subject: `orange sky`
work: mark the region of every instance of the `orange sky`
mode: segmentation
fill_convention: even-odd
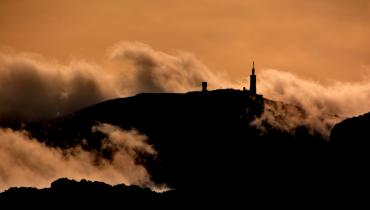
[[[107,49],[119,41],[139,41],[150,45],[156,49],[171,53],[182,51],[191,52],[215,72],[226,72],[232,79],[239,80],[248,73],[252,59],[256,60],[257,68],[272,68],[291,72],[320,81],[335,79],[343,81],[357,81],[370,70],[370,0],[313,0],[309,1],[299,0],[188,0],[184,1],[164,0],[62,0],[58,1],[42,0],[0,0],[0,51],[6,51],[10,49],[19,52],[36,52],[48,57],[64,60],[72,58],[83,58],[97,62],[102,62],[106,59]]]

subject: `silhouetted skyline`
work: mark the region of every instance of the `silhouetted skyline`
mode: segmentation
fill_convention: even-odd
[[[370,2],[366,0],[341,1],[337,0],[304,1],[288,0],[219,0],[157,1],[75,0],[51,1],[47,0],[7,1],[0,2],[0,205],[4,204],[2,198],[17,199],[14,204],[30,204],[25,197],[39,204],[56,200],[52,206],[66,203],[70,209],[73,200],[86,205],[119,203],[125,209],[128,203],[148,205],[165,204],[174,208],[184,204],[215,203],[231,196],[234,204],[237,197],[244,204],[258,200],[258,205],[268,202],[273,204],[282,197],[291,203],[295,197],[305,198],[309,203],[318,198],[328,199],[328,195],[350,195],[366,192],[369,173],[367,169],[370,132],[370,83],[367,76],[370,70]]]

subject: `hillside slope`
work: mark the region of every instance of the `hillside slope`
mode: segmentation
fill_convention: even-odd
[[[210,185],[222,178],[233,178],[227,183],[220,183],[228,186],[235,184],[245,177],[264,175],[279,168],[288,169],[290,165],[302,161],[313,161],[319,159],[311,154],[312,149],[321,150],[326,146],[326,141],[317,136],[311,136],[305,128],[299,128],[294,135],[271,127],[266,133],[261,133],[257,128],[250,126],[250,122],[261,114],[265,103],[278,103],[266,99],[254,100],[246,96],[243,91],[228,89],[211,91],[206,94],[199,92],[193,92],[182,94],[141,94],[131,97],[107,101],[87,108],[67,116],[50,121],[27,124],[26,128],[34,137],[45,142],[50,145],[68,148],[80,144],[86,138],[85,149],[95,149],[100,147],[101,141],[104,136],[92,131],[92,127],[100,123],[107,123],[118,126],[124,129],[135,129],[149,137],[149,143],[153,145],[158,152],[157,158],[153,159],[143,157],[138,160],[147,167],[154,181],[168,184],[174,188],[190,188],[200,185]],[[258,172],[247,173],[241,165],[258,170]],[[109,152],[102,154],[109,159]],[[295,110],[294,106],[284,105]],[[297,157],[291,159],[292,155]]]
[[[149,141],[159,153],[156,157],[139,156],[136,161],[146,167],[154,182],[167,184],[178,197],[186,198],[190,196],[202,198],[206,193],[218,196],[243,196],[265,196],[291,196],[296,193],[308,196],[307,192],[315,192],[318,196],[333,193],[344,195],[366,186],[367,172],[363,170],[367,159],[360,159],[352,155],[356,153],[343,147],[339,148],[316,135],[311,135],[306,127],[298,127],[295,132],[289,133],[268,126],[264,133],[250,124],[255,118],[260,116],[266,104],[278,104],[304,115],[303,111],[297,107],[265,99],[254,100],[246,96],[243,91],[229,89],[212,91],[206,93],[196,92],[181,94],[140,94],[136,96],[111,100],[100,103],[66,116],[49,121],[29,123],[23,127],[34,137],[50,146],[66,148],[81,145],[84,149],[100,151],[103,133],[92,131],[92,127],[101,123],[108,123],[128,130],[135,129],[148,137]],[[109,160],[112,151],[102,151],[101,156]],[[331,138],[335,138],[337,127]],[[342,141],[344,146],[349,139]],[[339,134],[344,139],[348,138]]]
[[[333,144],[345,146],[360,147],[364,149],[368,149],[370,145],[370,113],[367,113],[360,116],[349,118],[335,125],[331,133],[330,140]]]

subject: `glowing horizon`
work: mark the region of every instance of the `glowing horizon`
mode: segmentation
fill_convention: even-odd
[[[343,1],[332,0],[301,2],[291,0],[273,1],[263,1],[251,0],[247,1],[227,0],[213,1],[207,0],[179,2],[160,0],[154,4],[143,0],[133,1],[123,1],[109,0],[102,3],[96,0],[62,1],[31,0],[27,1],[12,1],[6,0],[0,2],[0,51],[10,51],[38,53],[46,57],[62,61],[68,61],[76,58],[98,63],[103,63],[109,47],[120,41],[138,41],[149,45],[156,49],[172,54],[179,52],[190,52],[216,73],[222,73],[235,81],[247,76],[252,59],[258,61],[258,69],[271,68],[291,72],[298,75],[323,82],[334,80],[345,82],[353,82],[358,81],[369,72],[370,38],[370,4],[367,0]]]

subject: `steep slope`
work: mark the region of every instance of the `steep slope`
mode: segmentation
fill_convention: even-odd
[[[330,139],[333,144],[345,146],[351,146],[360,147],[368,149],[370,145],[370,113],[367,113],[360,116],[349,118],[335,125],[331,133]]]

